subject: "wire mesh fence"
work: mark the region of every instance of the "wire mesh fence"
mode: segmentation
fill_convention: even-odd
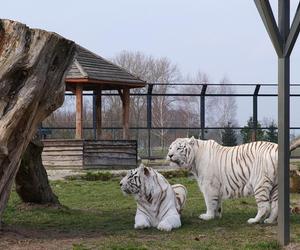
[[[277,86],[273,84],[170,84],[161,88],[162,84],[149,84],[145,89],[130,93],[130,139],[138,140],[139,154],[141,158],[165,158],[167,149],[172,141],[179,137],[192,137],[206,139],[213,139],[221,144],[231,146],[254,140],[262,140],[277,141]],[[62,139],[71,139],[75,137],[75,98],[73,94],[66,93],[64,105],[42,123],[41,132],[45,138]],[[117,92],[111,91],[103,91],[102,100],[102,118],[101,139],[110,140],[122,140],[122,104]],[[95,103],[93,94],[88,92],[84,94],[84,109],[83,122],[85,139],[95,139],[96,132],[94,110]],[[294,84],[291,89],[291,139],[300,135],[300,118],[297,114],[300,103],[300,85]]]

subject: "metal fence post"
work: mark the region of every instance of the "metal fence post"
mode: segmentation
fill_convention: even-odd
[[[200,112],[200,119],[201,135],[201,139],[204,140],[205,138],[205,96],[207,88],[207,84],[204,84],[202,87],[201,91],[201,95]]]
[[[257,131],[258,117],[257,112],[258,108],[258,104],[257,99],[260,87],[260,85],[256,85],[253,96],[253,126],[252,141],[256,141],[257,139]]]
[[[150,159],[151,155],[151,137],[152,119],[152,96],[153,84],[148,84],[147,97],[147,121],[148,139],[148,159]]]
[[[289,194],[289,159],[290,155],[289,150],[290,109],[290,60],[289,56],[278,57],[278,186],[278,209],[279,213],[278,218],[278,237],[281,244],[286,246],[290,241],[290,210],[289,203],[290,205]],[[283,48],[289,33],[290,25],[290,1],[282,0],[278,0],[278,26],[283,42]]]

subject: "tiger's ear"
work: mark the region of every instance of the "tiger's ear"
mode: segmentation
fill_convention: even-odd
[[[194,145],[196,140],[193,135],[189,140],[189,144],[192,145]]]
[[[139,167],[140,167],[141,171],[144,175],[148,177],[150,174],[149,170],[145,165],[141,163]]]
[[[144,167],[144,175],[148,177],[150,174],[149,169],[146,167]]]

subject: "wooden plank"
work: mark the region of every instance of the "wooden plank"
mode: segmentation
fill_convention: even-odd
[[[135,154],[119,153],[118,154],[110,153],[92,153],[86,154],[85,152],[84,157],[85,158],[92,157],[101,158],[103,157],[110,158],[108,157],[113,158],[117,158],[121,161],[122,159],[133,158],[134,158],[135,160],[136,156]]]
[[[59,143],[61,142],[66,143],[73,142],[82,143],[85,141],[81,139],[43,139],[42,142],[49,143],[56,142],[54,143]]]
[[[48,156],[42,155],[42,160],[45,161],[63,161],[67,160],[69,161],[73,160],[77,161],[78,160],[82,160],[83,158],[83,156],[81,155],[65,156],[59,155],[61,156]]]
[[[52,152],[50,151],[57,152],[66,151],[70,151],[74,152],[73,151],[77,152],[77,151],[81,152],[83,151],[83,147],[58,147],[50,146],[52,147],[46,146],[44,146],[43,152]]]
[[[86,150],[85,149],[84,154],[97,153],[110,153],[117,154],[122,153],[135,154],[137,153],[135,149],[128,149],[124,150],[120,149],[115,150],[107,149],[100,149],[102,150],[94,149],[88,149],[90,150]]]
[[[47,141],[43,140],[42,143],[43,141],[44,146],[54,146],[52,145],[59,146],[83,146],[83,144],[84,144],[82,140],[76,140],[72,141],[74,140],[66,141]]]
[[[137,142],[134,140],[114,140],[116,141],[110,140],[97,140],[99,141],[91,140],[85,140],[84,143],[86,145],[137,145]]]
[[[89,165],[97,165],[102,166],[100,165],[113,166],[136,166],[136,160],[134,159],[128,159],[110,158],[112,157],[104,158],[104,157],[100,159],[98,158],[88,158],[84,159],[84,166]]]
[[[53,156],[68,155],[70,156],[75,155],[83,155],[82,150],[80,151],[43,151],[42,156]]]
[[[85,147],[84,150],[86,152],[92,150],[102,151],[103,150],[115,152],[113,151],[123,151],[132,150],[136,151],[136,148],[134,147],[119,147],[121,146],[115,147],[110,147],[112,146],[106,147],[103,146],[99,147],[101,146],[95,147],[91,147],[92,146],[88,147]]]
[[[64,166],[68,167],[77,166],[82,166],[83,164],[83,162],[81,161],[43,161],[43,164],[45,167],[50,166]]]

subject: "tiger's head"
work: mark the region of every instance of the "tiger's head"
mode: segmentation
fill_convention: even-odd
[[[151,176],[153,175],[152,171],[153,172],[151,168],[145,167],[142,163],[138,168],[134,169],[128,171],[127,175],[120,181],[120,186],[123,193],[126,194],[138,195],[145,191],[145,189],[150,183],[151,185]]]
[[[167,156],[167,160],[171,161],[170,165],[172,166],[174,164],[179,167],[184,168],[191,169],[194,161],[194,153],[193,146],[196,140],[194,137],[190,137],[192,138],[178,138],[174,141],[171,143]]]

